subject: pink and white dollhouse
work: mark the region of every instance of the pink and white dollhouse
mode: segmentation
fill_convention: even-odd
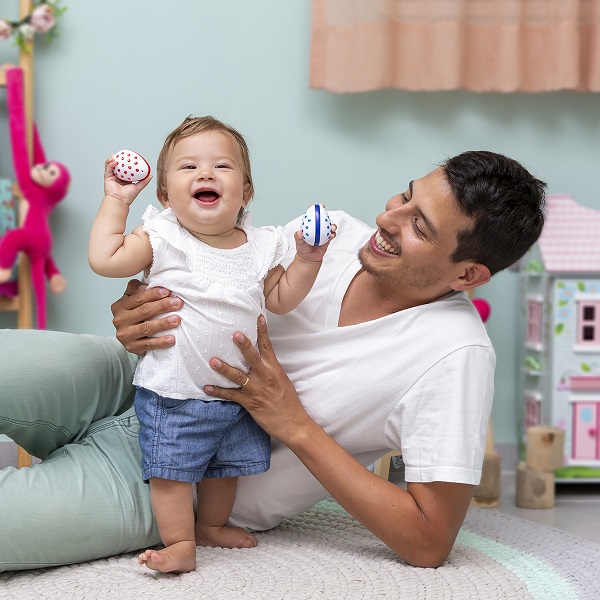
[[[565,431],[564,468],[557,472],[557,480],[600,480],[600,211],[579,205],[570,196],[556,196],[547,197],[546,220],[541,238],[520,262],[522,304],[525,311],[523,333],[524,342],[521,384],[523,414],[521,423],[523,436],[527,427],[542,424],[561,428]]]

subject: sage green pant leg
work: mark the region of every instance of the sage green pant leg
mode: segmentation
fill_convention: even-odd
[[[36,331],[0,332],[0,432],[8,434],[32,453],[43,458],[42,463],[19,470],[9,467],[0,471],[0,571],[26,569],[85,561],[152,546],[160,541],[152,512],[148,486],[142,482],[140,466],[141,457],[138,441],[138,423],[131,405],[132,393],[131,379],[135,362],[113,339]]]
[[[29,468],[17,469],[10,467],[0,471],[0,571],[21,570],[81,562],[154,546],[161,542],[152,511],[148,485],[143,482],[140,467],[141,457],[138,440],[138,421],[131,409],[119,417],[107,418],[92,426],[88,435],[79,442],[65,445],[47,457],[44,461]]]
[[[116,339],[89,335],[78,335],[59,332],[30,330],[0,330],[0,433],[7,435],[34,456],[43,458],[66,443],[81,440],[92,423],[104,417],[117,415],[133,405],[134,390],[132,381],[136,358],[126,352]]]

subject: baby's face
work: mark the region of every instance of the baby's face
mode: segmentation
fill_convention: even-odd
[[[240,210],[246,206],[250,199],[250,185],[244,183],[245,175],[240,148],[236,141],[228,135],[214,131],[195,134],[176,142],[170,153],[166,170],[167,199],[163,202],[164,206],[172,209],[181,224],[193,233],[201,235],[219,235],[235,227]]]

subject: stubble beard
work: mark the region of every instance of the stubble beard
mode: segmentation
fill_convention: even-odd
[[[358,251],[358,259],[364,271],[385,286],[401,289],[411,288],[421,292],[437,286],[442,278],[442,271],[434,268],[426,272],[422,269],[415,271],[403,266],[396,270],[381,270],[376,268],[369,264],[370,250],[365,246]],[[400,250],[398,256],[402,256]]]

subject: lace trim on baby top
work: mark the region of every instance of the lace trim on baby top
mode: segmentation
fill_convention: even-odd
[[[224,286],[247,289],[258,283],[257,269],[250,244],[246,243],[235,249],[225,250],[213,248],[201,242],[194,244],[192,240],[188,257],[190,267],[195,274],[212,283],[217,283]]]

